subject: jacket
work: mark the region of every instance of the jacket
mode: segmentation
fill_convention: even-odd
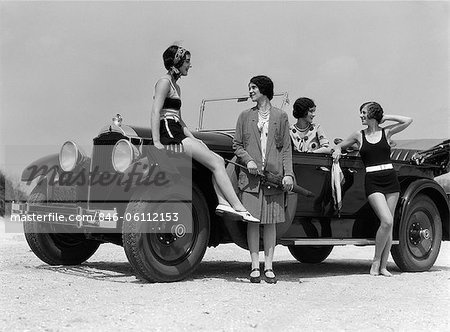
[[[287,114],[281,110],[272,106],[270,112],[268,134],[266,147],[265,166],[265,170],[269,171],[278,175],[284,176],[291,175],[295,180],[292,164],[292,149],[289,131],[289,123]],[[257,165],[259,170],[262,170],[262,156],[260,138],[260,133],[257,126],[258,120],[258,109],[255,107],[242,112],[237,121],[236,130],[233,142],[233,148],[238,159],[242,165],[247,166],[248,162],[253,160]],[[240,190],[255,193],[259,193],[260,185],[259,177],[249,174],[248,171],[241,169],[238,178],[238,186]],[[264,195],[280,194],[282,190],[264,184],[263,189]]]

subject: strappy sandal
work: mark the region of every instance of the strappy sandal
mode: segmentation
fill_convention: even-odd
[[[273,276],[275,277],[269,277],[267,276],[267,272],[271,272],[273,273],[275,272],[271,269],[265,269],[264,271],[265,279],[266,283],[272,284],[276,284],[277,283],[277,279],[275,275]]]
[[[260,275],[256,277],[254,277],[250,275],[250,282],[253,283],[260,283],[261,281],[261,277]],[[258,271],[259,273],[260,269],[258,268],[254,268],[251,270],[251,274],[252,273],[256,271]]]

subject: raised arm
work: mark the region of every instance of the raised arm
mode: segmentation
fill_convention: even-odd
[[[384,115],[380,123],[384,123],[386,121],[392,121],[397,122],[397,123],[389,125],[385,127],[384,127],[386,135],[388,139],[393,135],[402,131],[405,129],[412,123],[413,119],[409,117],[397,115]]]
[[[337,144],[332,155],[333,159],[337,163],[341,156],[343,147],[345,149],[351,146],[356,143],[360,144],[360,139],[361,135],[360,131],[355,131],[357,132],[352,133],[349,137],[341,142],[342,143]]]
[[[166,79],[160,79],[157,83],[155,87],[155,92],[153,104],[151,114],[151,124],[153,143],[156,148],[160,149],[164,148],[160,141],[160,113],[162,109],[165,99],[168,93],[170,88],[170,82]]]

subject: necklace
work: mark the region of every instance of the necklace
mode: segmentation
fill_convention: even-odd
[[[298,131],[299,130],[301,132],[305,132],[309,130],[310,126],[311,125],[307,125],[307,127],[303,128],[304,129],[300,128],[297,124],[294,124],[294,125]]]
[[[270,108],[267,108],[263,110],[258,108],[258,114],[261,120],[265,121],[269,118],[270,112]]]

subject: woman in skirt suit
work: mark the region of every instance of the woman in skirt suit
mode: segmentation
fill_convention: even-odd
[[[187,76],[188,72],[191,67],[191,55],[189,51],[177,45],[171,45],[163,54],[164,67],[168,70],[166,74],[158,80],[155,86],[154,100],[151,115],[151,123],[153,143],[156,148],[165,150],[165,146],[175,144],[182,144],[186,153],[209,169],[212,173],[213,177],[212,181],[216,192],[219,204],[216,209],[216,213],[221,214],[225,212],[237,215],[245,221],[250,222],[259,223],[259,220],[251,215],[245,208],[238,198],[228,177],[226,172],[223,158],[212,151],[200,140],[194,137],[181,118],[181,91],[176,81],[182,76]]]
[[[355,143],[358,144],[361,158],[366,168],[365,183],[365,192],[370,204],[380,221],[380,225],[376,234],[374,259],[370,271],[371,275],[381,275],[389,277],[393,275],[387,270],[387,263],[392,243],[392,234],[394,213],[398,201],[400,190],[400,186],[397,178],[397,174],[391,163],[390,156],[391,149],[389,143],[392,136],[408,127],[412,122],[412,118],[396,115],[385,115],[381,106],[375,102],[366,102],[360,106],[360,117],[363,125],[367,125],[366,129],[353,133],[350,137],[338,144],[333,154],[334,161],[337,163],[341,155],[341,149],[346,148]],[[383,127],[379,125],[387,121],[392,121],[396,123]]]
[[[256,106],[241,113],[237,122],[233,148],[240,163],[246,166],[246,170],[241,169],[238,178],[238,184],[241,194],[242,202],[251,214],[259,218],[263,228],[264,257],[265,265],[264,273],[266,282],[271,283],[276,283],[276,278],[272,266],[273,255],[276,242],[276,223],[285,222],[284,202],[285,196],[283,191],[260,183],[256,172],[264,170],[283,176],[282,181],[285,190],[291,190],[293,186],[292,151],[289,133],[289,124],[287,114],[281,110],[272,106],[270,101],[273,97],[273,82],[266,76],[254,76],[248,86],[251,100],[256,102]],[[260,228],[258,224],[247,224],[247,239],[252,263],[251,267],[250,282],[260,283],[259,256],[259,232]]]

